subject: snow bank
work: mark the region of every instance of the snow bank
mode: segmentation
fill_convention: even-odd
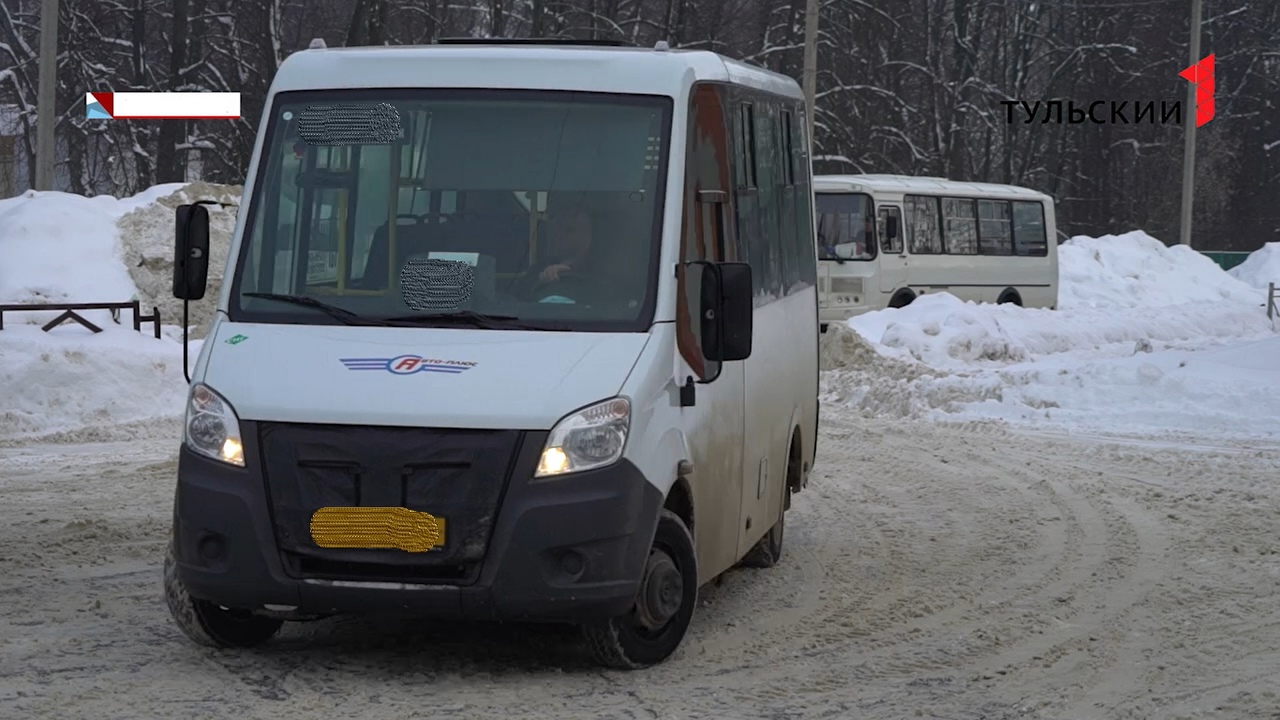
[[[1260,249],[1250,254],[1244,262],[1230,270],[1229,274],[1238,280],[1252,287],[1265,290],[1270,282],[1280,285],[1280,242],[1272,242],[1266,244]]]
[[[205,200],[220,203],[206,207],[210,216],[210,262],[207,291],[203,299],[190,303],[191,337],[204,337],[213,318],[231,239],[236,224],[241,187],[194,183],[190,185],[165,186],[170,192],[157,195],[152,201],[138,204],[136,208],[119,218],[118,228],[122,246],[122,257],[145,308],[158,307],[164,321],[181,325],[183,302],[172,296],[172,279],[175,221],[174,209],[179,205]]]
[[[1060,247],[1062,282],[1059,311],[962,302],[950,294],[925,295],[904,308],[869,313],[832,327],[823,341],[823,399],[867,417],[994,420],[1128,434],[1203,434],[1280,438],[1280,339],[1264,312],[1262,293],[1221,270],[1214,262],[1183,247],[1169,248],[1141,232],[1101,238],[1076,237]]]
[[[23,196],[0,203],[0,303],[107,302],[128,302],[137,291],[123,264],[116,235],[117,201],[111,198],[87,198],[61,193],[29,193]],[[53,316],[48,313],[6,314],[6,325],[28,322],[45,322]],[[98,324],[111,321],[108,311],[85,313],[87,319]]]
[[[1059,246],[1060,309],[1109,307],[1116,308],[1161,307],[1194,303],[1227,301],[1260,302],[1255,288],[1225,272],[1207,256],[1181,245],[1170,247],[1141,231],[1098,237],[1076,236]]]
[[[145,315],[158,306],[164,324],[181,324],[182,303],[171,294],[175,206],[199,200],[211,200],[222,204],[208,207],[211,221],[209,288],[204,299],[191,304],[192,337],[202,337],[211,320],[234,227],[241,187],[197,183],[158,185],[130,198],[119,199],[103,196],[90,198],[59,192],[30,192],[0,202],[0,303],[83,302],[126,302],[138,297]],[[12,322],[46,322],[48,312],[14,315]],[[85,315],[96,324],[111,321],[106,310]]]
[[[1008,364],[1056,354],[1088,353],[1114,356],[1131,354],[1137,343],[1148,343],[1157,348],[1203,347],[1217,343],[1264,336],[1271,332],[1271,326],[1260,306],[1252,302],[1223,302],[1132,308],[1122,312],[1114,308],[1088,308],[1058,311],[964,302],[951,295],[943,293],[920,297],[905,308],[865,314],[851,319],[847,325],[892,356],[920,361],[936,368],[959,368]]]
[[[169,436],[176,434],[188,385],[182,371],[182,339],[166,336],[158,340],[146,331],[137,333],[132,327],[106,323],[99,335],[72,323],[46,333],[33,326],[5,327],[0,336],[0,445],[20,444],[37,440],[63,442],[93,442]],[[190,350],[192,364],[200,348],[200,341],[193,341]],[[170,334],[177,334],[178,328],[169,328]]]
[[[40,330],[58,311],[5,313],[5,327],[0,332],[0,445],[41,439],[71,441],[129,438],[174,429],[187,388],[182,369],[180,304],[171,298],[173,206],[189,199],[221,199],[238,195],[238,188],[172,184],[154,187],[131,198],[85,197],[57,192],[32,192],[0,201],[0,303],[85,302],[127,302],[137,296],[146,314],[154,304],[162,309],[162,339],[155,339],[145,324],[141,333],[134,330],[127,310],[114,322],[109,311],[88,311],[80,314],[104,330],[97,334],[71,322],[46,333]],[[216,296],[229,235],[226,218],[235,213],[211,211],[214,226],[210,298]],[[208,321],[213,299],[196,306],[193,321]],[[190,349],[193,363],[200,344],[195,340]]]

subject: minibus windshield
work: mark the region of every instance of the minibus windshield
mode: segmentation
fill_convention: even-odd
[[[247,212],[245,235],[234,266],[228,311],[232,321],[301,324],[375,324],[459,326],[458,317],[492,318],[473,325],[487,329],[638,331],[647,329],[653,315],[672,105],[669,98],[548,91],[430,89],[279,93],[274,100]],[[349,121],[377,107],[392,120],[361,136]]]
[[[852,260],[870,260],[875,258],[876,249],[872,202],[868,195],[857,193],[840,193],[820,192],[815,195],[815,207],[817,215],[818,259],[840,262]]]

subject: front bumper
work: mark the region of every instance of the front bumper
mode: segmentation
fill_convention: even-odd
[[[280,493],[269,489],[256,422],[241,422],[247,467],[234,468],[181,449],[174,512],[174,547],[179,577],[191,596],[233,608],[282,610],[313,615],[372,613],[451,618],[573,621],[622,615],[633,603],[663,502],[662,494],[629,461],[563,478],[536,481],[531,478],[547,433],[521,433],[505,477],[467,477],[473,483],[502,482],[494,518],[485,518],[487,538],[468,537],[467,550],[483,550],[473,563],[443,565],[430,553],[416,554],[382,550],[325,550],[314,546],[301,556],[288,550],[302,543],[296,536],[281,541],[280,529],[290,524],[273,515],[272,498]]]

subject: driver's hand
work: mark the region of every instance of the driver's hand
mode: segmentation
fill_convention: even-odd
[[[563,264],[555,264],[549,266],[542,271],[539,277],[542,282],[551,282],[559,279],[560,274],[571,269],[570,266]]]

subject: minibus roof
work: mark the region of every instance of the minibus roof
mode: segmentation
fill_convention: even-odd
[[[802,91],[795,79],[703,50],[670,50],[660,46],[655,48],[548,45],[487,43],[410,46],[306,49],[287,56],[273,79],[272,92],[372,88],[463,88],[560,90],[683,97],[691,83],[701,81],[730,83],[802,100]]]

